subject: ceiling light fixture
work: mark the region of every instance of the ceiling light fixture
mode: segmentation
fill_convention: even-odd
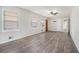
[[[52,15],[57,15],[59,13],[57,12],[54,13],[52,10],[50,13]]]
[[[55,10],[51,10],[53,11],[48,11],[49,14],[53,16],[54,15],[60,14],[59,13],[59,11]]]

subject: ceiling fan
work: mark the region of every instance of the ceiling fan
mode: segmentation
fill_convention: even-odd
[[[51,16],[52,15],[56,15],[60,13],[56,12],[50,11]]]
[[[52,10],[48,11],[50,15],[56,15],[60,13],[58,10]]]

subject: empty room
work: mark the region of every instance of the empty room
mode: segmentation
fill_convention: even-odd
[[[78,53],[79,49],[79,6],[0,6],[0,53]]]

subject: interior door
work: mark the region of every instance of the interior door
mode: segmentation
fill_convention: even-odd
[[[63,25],[63,30],[64,32],[68,32],[68,20],[66,20],[68,19],[64,20]]]
[[[61,27],[62,24],[60,19],[56,20],[49,20],[49,31],[62,31],[62,25]]]

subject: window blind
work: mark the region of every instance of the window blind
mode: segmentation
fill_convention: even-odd
[[[10,11],[4,10],[4,30],[17,30],[18,28],[18,16],[16,12],[12,11]]]

